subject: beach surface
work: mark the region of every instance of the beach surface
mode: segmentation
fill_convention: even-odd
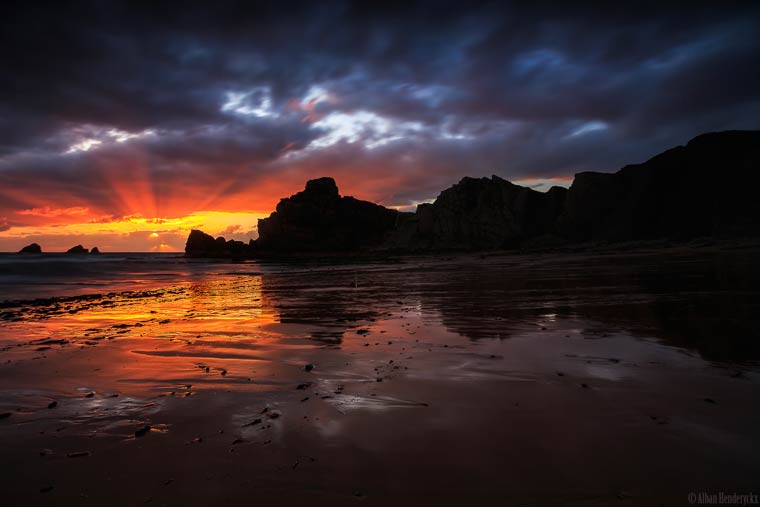
[[[171,255],[103,255],[97,258],[0,255],[0,467],[1,505],[534,505],[688,505],[690,493],[760,493],[760,332],[760,250],[753,248],[673,248],[597,254],[465,255],[356,262],[236,263],[190,260]]]

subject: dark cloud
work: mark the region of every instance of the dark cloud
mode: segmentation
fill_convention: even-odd
[[[429,198],[464,175],[498,174],[510,178],[566,176],[581,170],[616,170],[711,129],[757,128],[760,108],[760,10],[756,2],[621,3],[560,6],[542,2],[405,2],[401,3],[329,2],[255,2],[171,3],[136,8],[133,2],[91,2],[4,6],[0,36],[0,192],[0,214],[16,218],[15,211],[57,203],[63,208],[82,205],[116,217],[140,210],[149,217],[217,206],[240,206],[247,191],[251,208],[272,204],[273,196],[263,194],[298,187],[302,179],[331,173],[348,192],[395,206]]]

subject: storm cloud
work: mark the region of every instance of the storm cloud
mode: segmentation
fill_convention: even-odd
[[[643,2],[559,6],[537,2],[405,2],[401,3],[327,2],[249,2],[163,3],[139,9],[129,3],[92,1],[4,8],[0,48],[3,76],[0,85],[0,230],[32,223],[28,209],[87,207],[94,215],[172,217],[203,210],[271,211],[279,197],[297,191],[308,178],[332,174],[343,192],[391,206],[407,206],[431,198],[463,176],[498,175],[516,181],[569,178],[584,170],[614,171],[707,131],[760,127],[760,9],[755,2],[691,2],[666,6]]]

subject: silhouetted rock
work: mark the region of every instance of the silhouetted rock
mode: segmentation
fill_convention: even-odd
[[[32,244],[26,246],[22,248],[19,252],[20,253],[33,253],[37,254],[42,253],[42,250],[40,245],[36,243],[32,243]]]
[[[718,237],[760,235],[760,200],[756,197],[760,184],[760,131],[728,131],[697,136],[685,146],[673,148],[641,164],[627,166],[613,174],[586,172],[578,174],[568,192],[565,209],[558,221],[558,230],[571,241],[616,241],[662,239],[682,240],[706,236]]]
[[[578,173],[570,189],[555,187],[544,193],[514,184],[496,176],[489,178],[465,178],[439,195],[434,203],[418,205],[416,213],[403,213],[351,197],[341,197],[334,179],[327,177],[309,181],[303,191],[280,201],[275,212],[258,222],[259,239],[248,244],[212,237],[199,231],[191,231],[186,248],[187,255],[197,257],[244,258],[271,253],[334,252],[369,250],[423,251],[495,249],[517,247],[543,247],[566,243],[663,239],[683,240],[703,236],[721,237],[760,236],[760,200],[756,195],[760,182],[760,131],[729,131],[698,136],[685,146],[669,150],[642,164],[628,166],[613,174],[589,172]]]
[[[73,247],[69,249],[68,249],[66,253],[71,254],[87,254],[89,251],[81,245],[77,245]]]
[[[192,230],[186,243],[185,250],[186,255],[190,257],[244,259],[251,257],[252,248],[244,242],[232,240],[227,241],[222,237],[215,238],[198,230]]]
[[[99,254],[101,253],[98,248],[99,247],[94,247],[90,250],[90,254]]]
[[[275,211],[267,218],[258,220],[259,239],[255,243],[256,250],[262,252],[349,251],[379,245],[398,224],[405,214],[365,201],[358,200],[352,197],[340,195],[334,179],[327,177],[308,181],[304,190],[288,198],[281,199]]]
[[[423,204],[418,207],[414,218],[407,221],[395,232],[386,245],[392,248],[418,250],[435,249],[485,249],[506,248],[515,246],[524,239],[554,233],[554,223],[562,208],[567,190],[560,187],[553,187],[547,194],[517,185],[496,176],[489,178],[464,178],[457,184],[442,192],[433,204]]]

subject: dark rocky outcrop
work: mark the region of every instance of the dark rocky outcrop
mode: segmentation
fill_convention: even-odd
[[[240,241],[231,240],[227,240],[223,237],[214,238],[213,236],[206,234],[199,230],[192,230],[186,242],[185,251],[186,255],[190,257],[211,258],[222,258],[243,259],[250,258],[252,253],[251,245]]]
[[[598,241],[620,241],[662,239],[684,240],[699,237],[731,237],[760,234],[760,201],[757,194],[760,187],[760,131],[729,131],[698,136],[684,146],[673,148],[641,164],[627,166],[613,174],[587,172],[578,174],[568,192],[565,208],[558,220],[558,231],[570,242]]]
[[[42,250],[40,245],[36,243],[32,243],[32,244],[26,246],[22,248],[19,252],[20,253],[30,253],[37,254],[42,253]]]
[[[258,220],[259,237],[254,248],[259,252],[335,252],[348,251],[380,245],[406,214],[348,196],[340,196],[337,185],[332,178],[324,177],[308,181],[304,190],[288,198],[281,199],[275,211],[267,218]]]
[[[725,237],[760,236],[760,131],[729,131],[698,136],[686,145],[669,150],[641,164],[627,166],[614,174],[587,172],[577,174],[570,190],[554,187],[544,194],[494,176],[490,178],[465,178],[439,195],[435,202],[418,206],[416,213],[402,213],[368,202],[341,196],[333,178],[321,178],[307,182],[305,190],[282,200],[269,218],[259,220],[259,239],[248,244],[211,237],[199,231],[191,232],[186,249],[187,255],[203,257],[246,257],[271,253],[338,252],[392,250],[401,252],[455,250],[477,250],[522,247],[540,247],[587,242],[617,242],[661,239],[678,241],[701,237]]]
[[[67,250],[66,254],[87,254],[89,251],[81,245],[77,245]]]
[[[90,250],[90,254],[99,254],[101,253],[98,248],[99,247],[94,247]]]
[[[396,230],[387,245],[392,248],[418,250],[438,250],[455,249],[459,250],[507,248],[515,246],[525,239],[555,233],[554,226],[557,217],[561,212],[567,190],[557,186],[544,193],[514,184],[496,176],[489,178],[464,178],[457,184],[442,192],[434,203],[420,205],[413,219],[409,220]]]

